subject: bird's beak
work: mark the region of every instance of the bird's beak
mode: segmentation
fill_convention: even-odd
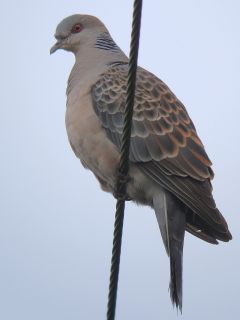
[[[51,47],[50,51],[50,55],[57,51],[59,49],[61,49],[63,44],[62,41],[58,41]]]

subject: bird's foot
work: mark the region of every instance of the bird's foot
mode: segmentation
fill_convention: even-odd
[[[125,175],[119,172],[118,173],[117,178],[117,182],[115,187],[113,191],[113,196],[118,200],[129,201],[133,200],[127,195],[127,193],[121,190],[123,189],[122,187],[123,185],[127,185],[127,184],[131,179],[129,175]]]

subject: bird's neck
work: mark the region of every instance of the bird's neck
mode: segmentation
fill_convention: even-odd
[[[75,86],[77,82],[80,85],[84,84],[85,87],[90,87],[97,81],[99,76],[107,70],[112,64],[117,63],[128,63],[128,58],[124,53],[105,32],[97,37],[95,42],[86,46],[81,47],[75,54],[75,63],[69,76],[67,93],[71,91],[71,88]]]

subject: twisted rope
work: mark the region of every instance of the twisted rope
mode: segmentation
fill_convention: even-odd
[[[119,169],[119,177],[117,185],[117,194],[126,195],[126,189],[127,187],[126,182],[128,174],[129,168],[129,154],[131,133],[131,129],[133,112],[135,91],[136,77],[139,43],[141,22],[142,0],[134,0],[133,18],[129,60],[129,68],[128,72],[126,104],[124,118],[124,125],[122,138],[121,153]],[[122,198],[117,200],[115,218],[112,253],[110,277],[109,288],[107,312],[107,320],[114,320],[115,316],[118,282],[120,262],[121,248],[124,216],[125,202]]]

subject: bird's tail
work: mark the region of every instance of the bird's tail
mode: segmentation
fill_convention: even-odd
[[[163,240],[167,253],[170,259],[170,287],[169,285],[171,299],[173,304],[182,311],[182,270],[183,248],[185,230],[186,220],[186,216],[185,212],[184,207],[179,200],[166,191],[157,196],[153,200],[153,204]]]

